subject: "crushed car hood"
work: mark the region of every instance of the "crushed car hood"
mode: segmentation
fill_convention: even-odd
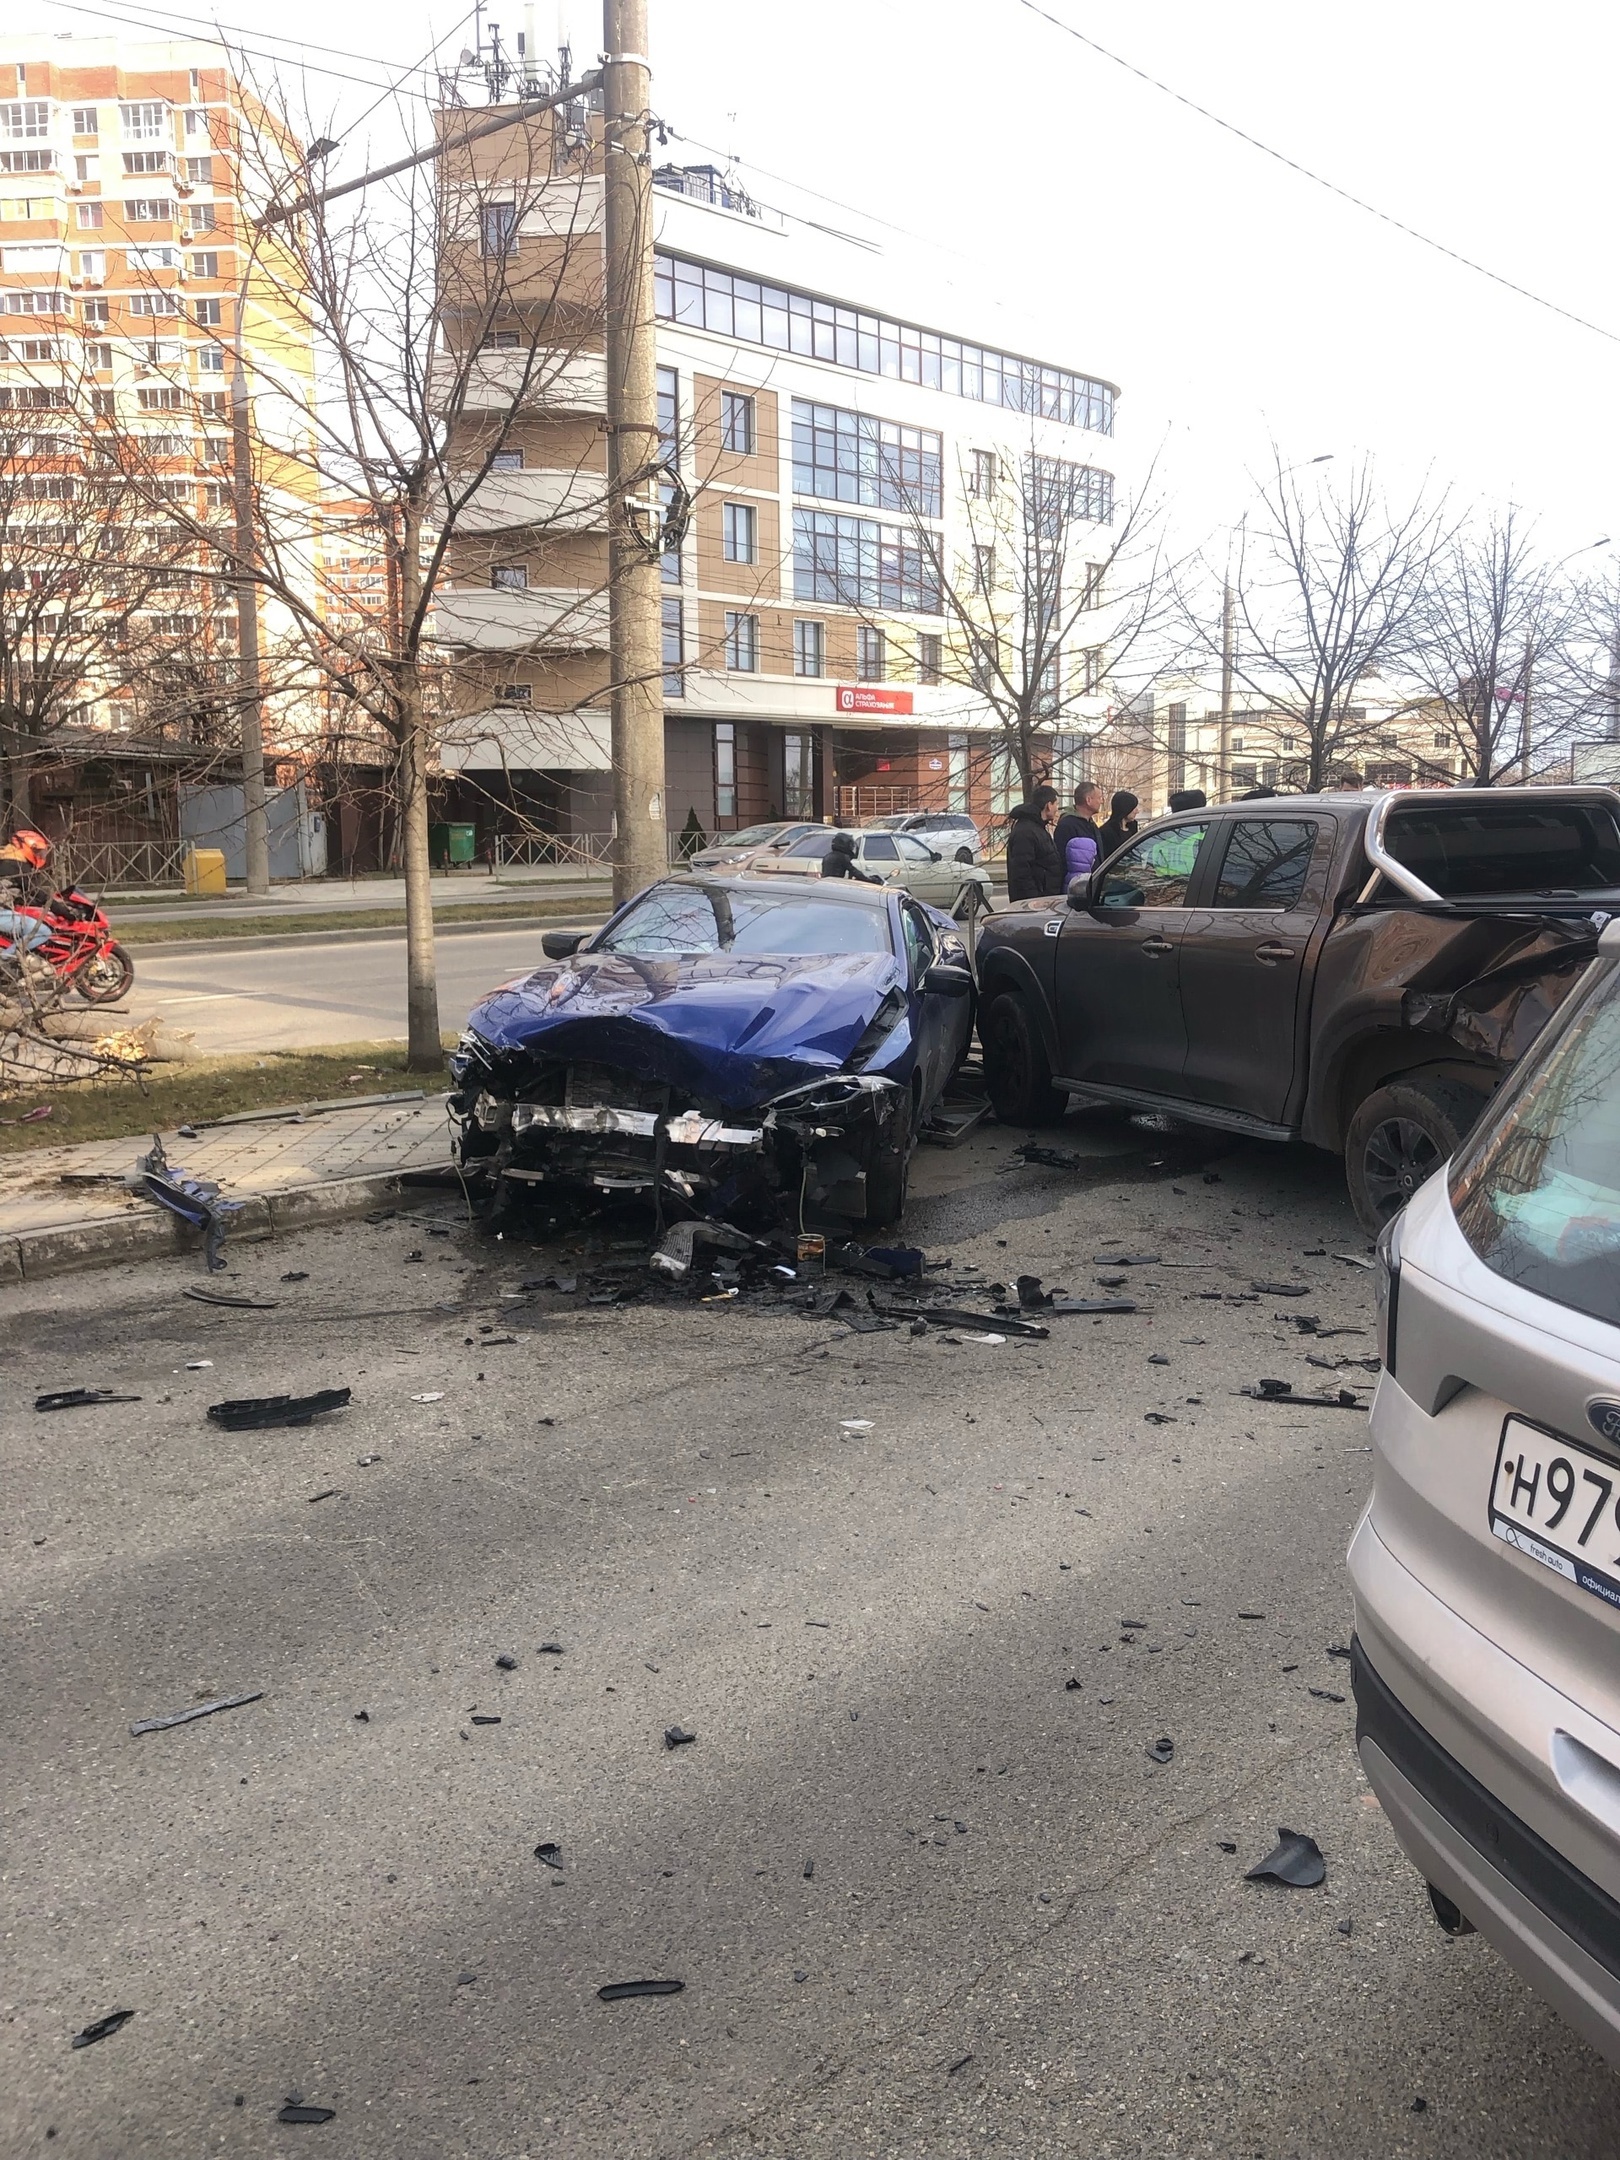
[[[473,1011],[467,1025],[506,1067],[525,1056],[617,1066],[732,1109],[749,1106],[843,1066],[891,989],[904,987],[900,963],[890,954],[818,956],[642,956],[582,953],[571,960],[544,966],[496,990]]]

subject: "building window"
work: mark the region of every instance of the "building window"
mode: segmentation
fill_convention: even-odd
[[[120,108],[122,129],[125,138],[132,141],[165,141],[169,135],[168,106],[160,100],[123,103]]]
[[[683,607],[681,599],[665,596],[662,601],[661,630],[662,641],[663,691],[667,697],[683,697],[685,690],[683,667],[684,656]]]
[[[83,346],[84,363],[87,368],[100,371],[110,371],[113,364],[113,350],[110,342],[92,341]]]
[[[186,217],[194,232],[214,231],[216,224],[216,208],[212,202],[191,204],[187,209]]]
[[[503,685],[497,695],[497,701],[500,705],[528,707],[532,705],[532,684],[525,682],[516,682]]]
[[[759,620],[754,614],[727,611],[725,615],[725,664],[728,671],[753,673],[759,670]]]
[[[825,626],[818,621],[800,619],[794,622],[794,672],[797,677],[820,678],[825,674]]]
[[[818,511],[794,510],[794,598],[804,601],[928,614],[941,613],[940,570],[934,549],[915,533],[869,520]]]
[[[55,171],[55,155],[53,150],[47,149],[0,151],[0,173],[47,174]]]
[[[209,251],[194,254],[190,257],[191,271],[192,275],[205,278],[217,278],[220,274],[218,252]]]
[[[200,372],[225,373],[225,350],[219,346],[205,346],[197,353],[197,365]]]
[[[203,298],[195,301],[193,305],[193,319],[200,327],[219,327],[222,321],[221,302],[218,298]]]
[[[1082,654],[1082,693],[1087,696],[1095,696],[1101,693],[1103,685],[1103,655],[1100,647],[1087,647]]]
[[[953,735],[948,738],[947,759],[947,806],[952,812],[968,813],[970,798],[970,762],[969,741],[966,735]]]
[[[721,395],[721,448],[728,453],[749,456],[755,455],[757,446],[756,423],[756,401],[752,395],[723,391]]]
[[[1437,750],[1450,750],[1453,746],[1452,740],[1448,731],[1442,730],[1437,730],[1433,733],[1431,747]],[[1292,748],[1292,742],[1284,743],[1284,748]]]
[[[126,175],[164,174],[169,170],[170,154],[166,151],[127,152],[123,154],[123,167]]]
[[[186,393],[178,387],[162,387],[158,388],[142,388],[137,392],[139,408],[143,411],[180,411],[186,408]]]
[[[796,398],[792,405],[794,490],[797,494],[938,518],[942,514],[941,487],[942,447],[940,434]]]
[[[116,412],[116,393],[111,388],[93,388],[91,395],[92,411],[98,417],[114,418]]]
[[[507,473],[524,470],[524,452],[520,449],[502,449],[492,453],[489,466],[490,472]]]
[[[482,252],[485,257],[502,257],[514,254],[517,248],[517,207],[515,202],[486,204],[481,211],[481,230]]]
[[[19,141],[46,138],[49,133],[49,103],[41,99],[0,103],[0,140]]]
[[[727,503],[723,505],[722,520],[723,557],[729,563],[754,564],[757,560],[757,510],[753,505]]]
[[[880,682],[886,679],[886,636],[882,630],[862,624],[857,631],[857,680],[864,682]]]
[[[527,589],[528,579],[527,566],[519,564],[502,564],[492,566],[491,583],[494,589],[523,591]]]
[[[736,818],[737,812],[735,725],[729,723],[717,723],[714,732],[714,765],[716,812],[717,822]]]
[[[938,634],[923,633],[918,636],[916,658],[918,683],[924,685],[939,685],[942,680],[942,640]]]
[[[86,326],[108,326],[110,319],[110,302],[105,298],[93,298],[85,298],[81,303],[82,320]]]
[[[1055,717],[1059,711],[1061,699],[1061,655],[1053,653],[1046,658],[1040,668],[1036,683],[1034,709],[1040,717]]]
[[[992,544],[976,544],[973,550],[975,587],[979,592],[987,594],[993,590],[996,579],[996,551]]]
[[[184,159],[184,169],[187,182],[192,185],[212,185],[214,180],[212,156],[195,156]]]
[[[975,449],[972,454],[972,467],[970,479],[970,493],[975,499],[988,500],[995,496],[997,476],[997,461],[995,452]]]
[[[1089,562],[1085,565],[1083,590],[1081,604],[1083,610],[1093,610],[1101,605],[1104,564]]]
[[[519,330],[507,328],[499,328],[486,331],[480,341],[479,350],[506,349],[515,349],[522,343]]]
[[[184,135],[188,140],[206,136],[208,132],[208,116],[206,110],[192,108],[184,112]]]
[[[1037,454],[1030,459],[1030,505],[1039,530],[1053,537],[1071,522],[1082,521],[1110,523],[1113,516],[1113,475],[1100,469]]]
[[[1112,434],[1114,413],[1113,387],[1034,361],[971,345],[932,331],[867,314],[844,305],[661,253],[655,257],[655,311],[659,317],[743,341],[810,357],[867,374],[911,382],[1027,415]]]
[[[75,137],[97,137],[99,133],[99,123],[98,108],[93,106],[72,109],[72,131]]]
[[[814,740],[808,733],[789,732],[783,735],[783,815],[791,819],[810,819],[815,817],[814,759]]]
[[[661,456],[672,465],[678,462],[678,433],[679,379],[677,369],[661,366],[656,371],[657,421]]]
[[[124,213],[126,222],[151,224],[172,222],[172,202],[163,198],[136,198],[124,200]]]

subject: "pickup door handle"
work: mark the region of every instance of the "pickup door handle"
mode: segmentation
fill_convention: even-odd
[[[1172,942],[1160,936],[1155,936],[1143,941],[1141,951],[1155,958],[1170,955],[1175,949]]]
[[[1270,964],[1295,957],[1295,949],[1285,944],[1272,942],[1261,945],[1255,949],[1255,957],[1263,963]]]

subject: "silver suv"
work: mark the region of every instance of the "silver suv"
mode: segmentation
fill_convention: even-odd
[[[1349,1549],[1356,1613],[1353,1671],[1361,1763],[1404,1849],[1427,1880],[1436,1917],[1453,1932],[1474,1926],[1613,2063],[1620,2067],[1620,920],[1604,929],[1588,974],[1495,1097],[1467,1142],[1383,1233],[1379,1253],[1383,1368],[1373,1409],[1375,1491]]]

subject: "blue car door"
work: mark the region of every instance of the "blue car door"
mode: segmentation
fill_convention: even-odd
[[[937,957],[938,947],[934,929],[919,907],[904,901],[901,907],[923,1117],[929,1116],[962,1054],[970,1012],[970,999],[924,988],[925,975]]]

